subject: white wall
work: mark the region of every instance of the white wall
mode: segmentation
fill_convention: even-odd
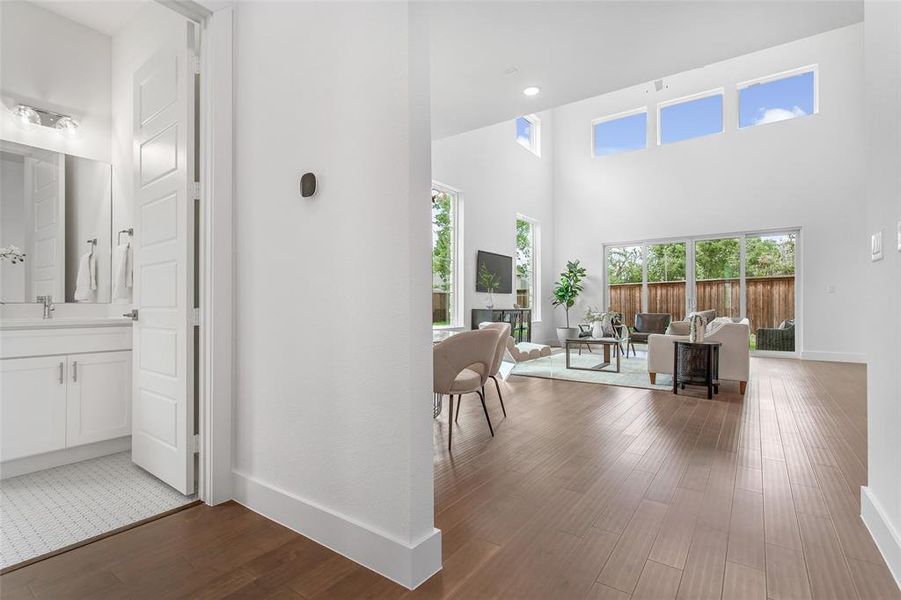
[[[143,8],[121,29],[112,37],[111,66],[111,95],[112,115],[111,160],[113,167],[113,201],[112,226],[113,244],[118,239],[117,232],[134,226],[134,176],[133,119],[134,109],[133,86],[133,75],[159,48],[174,37],[184,38],[185,34],[185,19],[172,10],[156,2],[147,2]],[[127,238],[123,234],[122,242]]]
[[[110,37],[27,2],[1,2],[0,7],[0,93],[4,106],[0,113],[0,138],[110,163]],[[73,139],[45,126],[25,130],[15,122],[8,109],[21,102],[40,108],[74,116],[81,122],[78,132]]]
[[[653,85],[630,88],[554,109],[556,147],[555,212],[555,262],[559,265],[570,259],[581,259],[590,274],[576,314],[587,304],[602,303],[602,243],[802,226],[802,348],[804,357],[863,361],[872,338],[863,327],[839,327],[840,315],[862,314],[865,250],[862,219],[864,126],[862,57],[863,25],[859,24],[665,78],[669,88],[656,94]],[[736,83],[815,63],[819,64],[819,115],[738,131]],[[721,134],[660,147],[656,146],[656,103],[724,86],[726,130]],[[590,120],[643,106],[649,106],[649,146],[646,150],[592,159]],[[827,293],[827,286],[835,286],[835,293]]]
[[[433,527],[429,225],[428,36],[416,3],[312,3],[239,3],[236,8],[236,311],[237,387],[235,413],[235,495],[239,501],[404,584],[414,586],[440,567],[440,534]],[[299,179],[307,170],[318,175],[318,192],[310,199],[300,198]]]
[[[867,178],[865,225],[867,235],[857,237],[854,242],[867,250],[870,232],[883,231],[884,257],[882,261],[865,263],[866,304],[864,313],[879,333],[869,336],[870,351],[867,374],[868,402],[867,411],[868,433],[868,482],[862,493],[862,515],[900,586],[901,582],[901,446],[898,442],[901,420],[901,377],[899,373],[901,358],[898,342],[901,337],[901,254],[898,250],[898,223],[901,219],[901,119],[898,112],[901,95],[901,4],[868,0],[865,4],[865,55],[867,144],[866,148]]]
[[[515,221],[518,213],[537,220],[540,224],[540,283],[539,296],[541,321],[533,324],[532,342],[545,343],[555,339],[553,309],[550,303],[552,282],[558,269],[553,260],[553,192],[554,162],[553,125],[551,112],[538,114],[541,121],[541,157],[535,156],[515,140],[515,121],[509,121],[432,142],[432,174],[434,180],[460,190],[463,198],[463,287],[464,303],[463,326],[469,329],[472,308],[485,308],[486,294],[475,292],[477,274],[476,261],[477,251],[483,250],[515,257]],[[496,308],[511,308],[517,297],[513,294],[494,294]]]

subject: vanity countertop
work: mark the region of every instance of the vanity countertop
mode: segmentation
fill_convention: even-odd
[[[133,322],[130,317],[64,317],[47,319],[39,318],[14,318],[0,319],[0,330],[50,329],[55,328],[113,327],[131,326]]]

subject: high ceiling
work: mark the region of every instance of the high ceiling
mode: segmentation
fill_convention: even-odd
[[[546,0],[542,2],[438,2],[429,4],[431,47],[432,137],[437,139],[667,76],[862,21],[862,1],[793,1],[767,0],[751,2],[741,0],[697,1],[651,1],[607,2]],[[526,97],[521,90],[534,84],[542,89],[538,96]]]

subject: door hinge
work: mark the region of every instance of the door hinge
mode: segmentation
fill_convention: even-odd
[[[191,326],[200,326],[200,308],[193,308],[191,315]]]
[[[199,453],[200,451],[200,438],[199,434],[194,434],[192,440],[193,438],[192,445],[193,446],[192,451],[194,453]]]
[[[201,196],[201,186],[200,182],[193,182],[192,187],[193,200],[200,200]]]
[[[194,74],[197,75],[201,74],[201,59],[199,55],[193,53],[193,66]]]

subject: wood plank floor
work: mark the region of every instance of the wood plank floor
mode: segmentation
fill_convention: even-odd
[[[730,599],[901,599],[901,594],[859,518],[859,488],[866,480],[865,368],[861,366],[753,358],[751,381],[744,399],[728,384],[716,400],[644,390],[515,377],[504,387],[508,418],[503,419],[494,391],[488,399],[497,437],[491,439],[477,398],[465,398],[451,456],[446,449],[446,417],[435,423],[435,468],[436,524],[443,532],[444,570],[412,593],[322,547],[235,504],[194,508],[0,577],[2,598],[440,598]]]

